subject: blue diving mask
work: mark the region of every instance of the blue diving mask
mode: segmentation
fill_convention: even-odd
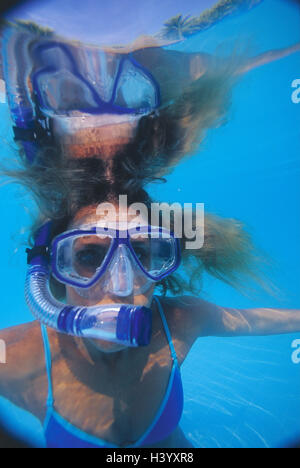
[[[125,303],[97,304],[106,287],[110,294],[121,297],[132,295],[141,294],[140,288],[146,288],[175,271],[180,263],[179,241],[169,231],[159,228],[148,226],[120,231],[92,226],[86,226],[63,233],[50,242],[52,223],[48,222],[40,228],[35,238],[35,246],[31,249],[27,249],[29,266],[25,286],[26,301],[34,316],[44,324],[57,330],[71,335],[105,340],[132,346],[140,346],[150,344],[152,313],[148,307]],[[51,273],[61,282],[73,288],[82,296],[89,299],[94,305],[85,306],[66,304],[55,299],[49,287]],[[106,274],[110,279],[109,283],[105,283]],[[136,274],[140,275],[137,279]]]
[[[167,229],[150,225],[121,228],[116,229],[90,225],[85,225],[75,229],[71,230],[59,235],[53,240],[51,248],[51,265],[52,273],[58,281],[75,288],[78,294],[93,301],[99,299],[106,293],[121,297],[141,294],[147,291],[153,283],[160,281],[177,269],[180,263],[180,249],[179,240]]]
[[[89,46],[78,42],[65,41],[48,31],[45,35],[21,25],[11,24],[3,29],[2,38],[3,69],[8,101],[15,127],[15,137],[22,142],[29,162],[33,162],[36,151],[36,146],[42,138],[50,137],[52,132],[60,135],[66,132],[72,132],[72,127],[108,125],[112,116],[112,122],[125,122],[149,113],[160,106],[160,93],[159,86],[152,74],[137,62],[130,53],[109,52],[95,46]]]

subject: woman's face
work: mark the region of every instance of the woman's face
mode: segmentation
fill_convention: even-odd
[[[113,122],[113,116],[110,116],[107,122],[107,115],[97,116],[98,121],[96,123],[90,122],[90,127],[85,127],[75,128],[69,133],[62,135],[57,135],[65,154],[74,159],[90,157],[100,154],[102,159],[108,159],[113,158],[115,154],[123,149],[134,137],[138,124],[138,119],[135,119]],[[96,117],[91,116],[90,120]]]
[[[82,294],[80,290],[68,285],[66,287],[66,298],[68,303],[76,305],[90,306],[113,303],[141,305],[150,307],[152,302],[154,286],[154,283],[147,283],[143,275],[139,276],[138,274],[134,276],[134,282],[135,288],[121,296],[112,289],[103,286],[114,282],[112,276],[118,274],[118,270],[113,270],[108,267],[108,271],[98,280],[96,284],[87,290],[87,293]],[[93,251],[96,256],[98,252],[107,247],[107,239],[98,239],[96,244],[88,245],[88,239],[82,238],[74,248],[78,250],[78,257],[80,262],[82,258],[82,268],[89,268],[84,265],[89,260],[90,265],[93,261]],[[78,212],[69,229],[79,228],[87,224],[97,226],[104,218],[96,213],[96,207],[85,207]],[[124,346],[117,344],[100,340],[93,340],[93,344],[100,350],[106,352],[113,352],[121,350]],[[127,208],[123,210],[116,207],[116,219],[112,214],[106,213],[104,221],[111,222],[121,222],[127,214]],[[127,222],[131,221],[129,214]],[[119,277],[117,282],[119,285]]]

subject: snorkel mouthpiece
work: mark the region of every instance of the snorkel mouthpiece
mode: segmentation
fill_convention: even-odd
[[[34,316],[45,325],[53,328],[60,332],[75,336],[109,341],[128,346],[145,346],[149,344],[151,336],[152,320],[152,310],[143,306],[137,306],[130,304],[110,304],[85,307],[64,304],[54,298],[49,288],[50,273],[48,248],[51,230],[51,223],[46,223],[37,233],[34,248],[29,251],[29,265],[25,285],[25,296],[27,304]]]
[[[116,333],[118,339],[123,340],[129,340],[133,345],[138,346],[144,346],[149,344],[151,336],[152,322],[152,316],[151,309],[141,306],[131,306],[123,305],[120,309],[118,317],[117,328]]]
[[[124,305],[110,304],[108,305],[80,308],[72,306],[66,306],[60,313],[57,319],[57,324],[58,330],[64,333],[90,338],[101,339],[125,344],[128,346],[145,346],[149,344],[151,336],[152,320],[152,314],[150,309],[142,306]]]

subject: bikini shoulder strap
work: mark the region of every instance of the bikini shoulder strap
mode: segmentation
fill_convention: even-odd
[[[174,362],[178,365],[178,361],[176,352],[173,343],[171,335],[164,312],[163,313],[163,308],[160,301],[157,296],[153,296],[156,302],[163,324],[164,328],[167,338],[169,346],[171,351],[171,355]]]
[[[47,405],[48,407],[52,407],[54,403],[52,384],[51,372],[52,366],[51,353],[50,344],[48,336],[47,329],[45,325],[41,325],[41,331],[43,340],[45,356],[46,369],[47,373],[48,383],[48,390]]]

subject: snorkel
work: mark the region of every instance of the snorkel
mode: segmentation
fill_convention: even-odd
[[[36,120],[33,103],[29,94],[26,82],[28,75],[28,70],[30,62],[27,51],[33,36],[24,30],[18,30],[17,34],[14,27],[7,27],[3,29],[2,38],[3,72],[5,83],[7,99],[11,115],[14,125],[13,129],[16,142],[19,140],[23,147],[28,163],[33,164],[37,150],[37,135],[35,134]],[[17,53],[19,58],[18,65],[16,67],[15,59]]]
[[[25,284],[25,296],[28,307],[36,318],[43,324],[63,333],[79,337],[99,339],[135,347],[148,345],[151,337],[152,319],[152,310],[146,307],[129,304],[114,304],[90,306],[86,307],[82,306],[68,305],[55,299],[49,289],[50,269],[49,247],[51,235],[52,222],[47,222],[38,231],[35,238],[35,246],[31,249],[27,249],[29,265]]]

